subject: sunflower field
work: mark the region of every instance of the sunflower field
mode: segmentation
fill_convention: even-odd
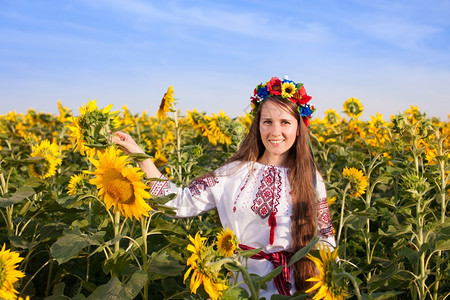
[[[29,110],[24,114],[12,112],[0,117],[0,299],[257,299],[263,284],[281,272],[280,267],[261,279],[246,272],[245,259],[257,252],[239,248],[232,231],[222,228],[215,211],[191,218],[173,219],[174,212],[164,204],[174,196],[154,197],[149,194],[149,182],[162,179],[147,178],[137,164],[149,156],[164,175],[178,185],[187,185],[195,178],[218,167],[236,151],[252,120],[249,114],[232,119],[223,112],[209,115],[194,109],[184,114],[177,109],[173,96],[173,88],[169,87],[156,116],[133,114],[125,105],[117,112],[110,106],[100,109],[94,100],[80,106],[79,112],[73,112],[58,102],[59,115]],[[326,182],[332,220],[338,247],[334,250],[315,246],[316,238],[292,257],[291,262],[306,256],[318,266],[320,274],[310,279],[315,283],[313,289],[293,295],[293,299],[450,299],[450,221],[448,213],[450,190],[450,120],[444,121],[427,116],[414,106],[386,120],[378,113],[367,121],[360,120],[364,107],[357,98],[349,98],[343,105],[343,117],[334,109],[328,109],[323,119],[311,119],[309,127],[317,165]],[[115,131],[128,132],[147,154],[126,154],[111,141]],[[239,273],[251,291],[241,288],[235,273]],[[272,296],[272,299],[288,299],[288,296]]]

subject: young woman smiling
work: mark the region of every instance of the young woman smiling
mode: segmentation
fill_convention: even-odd
[[[279,265],[285,265],[283,272],[267,285],[267,291],[262,291],[260,296],[269,299],[272,294],[290,295],[297,290],[304,291],[313,285],[305,280],[316,275],[317,270],[313,262],[305,258],[300,260],[290,269],[287,264],[291,255],[306,245],[317,234],[321,242],[335,248],[335,243],[328,205],[325,185],[316,167],[310,145],[308,126],[310,117],[314,110],[308,103],[311,97],[306,94],[303,84],[274,77],[269,81],[256,87],[252,98],[252,112],[254,118],[248,134],[243,140],[239,149],[226,163],[216,170],[192,182],[189,186],[184,188],[178,187],[169,181],[155,181],[151,188],[151,194],[158,195],[177,194],[176,198],[166,204],[175,208],[179,217],[188,217],[197,215],[216,208],[223,227],[231,229],[239,240],[241,249],[263,248],[261,252],[251,257],[248,262],[248,272],[264,276]],[[128,134],[117,132],[114,141],[128,152],[143,152]],[[147,177],[165,178],[150,159],[140,162],[141,168],[147,173]]]

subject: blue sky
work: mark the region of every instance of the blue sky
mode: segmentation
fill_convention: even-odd
[[[303,83],[317,109],[316,116],[321,118],[325,110],[332,108],[341,113],[344,101],[350,97],[358,98],[364,106],[363,119],[368,119],[377,112],[382,113],[386,119],[415,105],[423,112],[446,121],[450,108],[450,1],[384,1],[346,0],[342,1],[320,0],[312,1],[290,0],[280,1],[250,0],[238,1],[174,0],[154,1],[132,0],[0,0],[0,115],[12,111],[25,114],[29,107],[41,112],[57,113],[57,101],[70,108],[77,116],[79,107],[95,98],[100,109],[111,103],[116,111],[127,105],[131,112],[155,114],[164,93],[172,84],[181,112],[194,109],[217,114],[221,109],[234,118],[249,109],[249,98],[255,86],[275,76],[281,77],[287,75],[292,80]]]

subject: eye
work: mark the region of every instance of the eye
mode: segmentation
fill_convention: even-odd
[[[268,125],[272,123],[272,121],[270,120],[265,120],[264,119],[263,124],[268,124]]]
[[[286,120],[284,120],[283,119],[282,124],[286,124],[287,125],[291,124],[291,122]]]

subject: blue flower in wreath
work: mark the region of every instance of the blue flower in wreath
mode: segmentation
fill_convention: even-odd
[[[295,85],[297,84],[293,81],[285,78],[285,80],[284,78],[282,82],[285,83],[293,83]]]
[[[267,98],[270,94],[267,88],[267,86],[263,86],[265,87],[260,87],[257,92],[258,97],[262,99],[263,99]]]
[[[302,117],[307,117],[312,116],[310,115],[314,112],[313,111],[310,106],[311,105],[307,104],[305,105],[300,107],[300,113]]]

